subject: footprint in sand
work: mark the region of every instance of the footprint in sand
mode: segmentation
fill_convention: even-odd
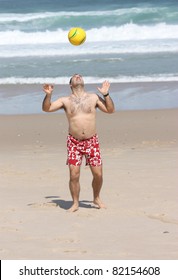
[[[34,208],[55,208],[59,206],[55,203],[49,202],[47,203],[32,203],[27,205],[31,207]]]
[[[178,224],[178,221],[174,219],[168,218],[170,217],[166,217],[165,214],[159,214],[147,215],[147,214],[145,215],[149,218],[158,220],[164,223]]]
[[[6,232],[18,232],[19,230],[19,229],[11,227],[7,227],[9,226],[5,227],[1,227],[0,230],[1,232],[5,231]]]
[[[69,244],[73,243],[74,244],[78,244],[79,242],[79,240],[77,240],[70,238],[66,239],[68,238],[64,238],[60,237],[62,238],[58,237],[60,238],[55,238],[54,241],[56,242]]]

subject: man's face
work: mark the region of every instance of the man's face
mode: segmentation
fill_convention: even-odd
[[[71,79],[70,82],[71,86],[74,87],[78,85],[84,85],[84,82],[82,76],[79,74],[74,74]]]

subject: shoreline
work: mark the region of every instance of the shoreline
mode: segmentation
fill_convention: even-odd
[[[162,86],[171,85],[175,88],[177,88],[178,82],[178,81],[174,80],[176,81],[149,81],[123,82],[117,82],[111,83],[111,89],[114,88],[113,92],[117,91],[118,86],[122,88],[123,89],[124,88],[142,85],[146,86],[147,88],[152,87],[159,88],[159,85],[164,85]],[[41,89],[42,90],[43,83],[39,83],[35,84],[1,84],[0,93],[3,93],[7,88],[8,93],[8,97],[15,95],[13,94],[19,92],[21,95],[24,91],[30,92],[32,91],[28,89],[33,89],[33,92],[37,92]],[[70,92],[69,84],[54,84],[56,90],[62,88],[63,92],[66,93]],[[97,92],[97,86],[101,84],[100,82],[98,83],[85,83],[87,90],[92,91],[96,90]],[[103,81],[105,80],[103,77]]]
[[[139,110],[148,110],[167,109],[178,108],[178,82],[143,82],[135,83],[111,83],[110,94],[115,104],[116,111]],[[41,107],[44,96],[44,92],[42,90],[42,85],[37,84],[29,85],[2,85],[0,91],[0,115],[37,114],[43,114]],[[52,100],[58,99],[59,97],[64,96],[71,94],[70,90],[69,85],[56,85],[53,93]],[[87,92],[94,92],[99,94],[97,88],[100,84],[86,84],[85,87]],[[62,110],[59,112],[63,112]]]

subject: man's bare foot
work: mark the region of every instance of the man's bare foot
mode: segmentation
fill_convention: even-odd
[[[78,203],[74,203],[67,211],[69,212],[73,212],[77,211],[79,206]]]
[[[92,202],[100,208],[98,209],[106,209],[107,208],[104,203],[99,199],[101,198],[97,198]]]

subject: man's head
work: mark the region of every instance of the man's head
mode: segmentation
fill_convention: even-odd
[[[69,82],[69,84],[72,90],[72,88],[75,88],[79,86],[83,86],[82,87],[84,86],[84,82],[82,76],[79,74],[74,74],[71,78]]]

